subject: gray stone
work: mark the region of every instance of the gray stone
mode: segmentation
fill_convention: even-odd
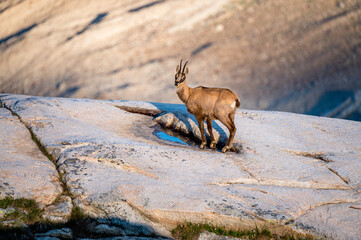
[[[71,214],[72,207],[73,207],[71,199],[69,196],[61,196],[58,202],[52,205],[47,206],[44,211],[43,216],[46,219],[52,222],[66,222],[69,218]]]
[[[201,233],[198,239],[199,240],[238,240],[241,238],[237,238],[225,236],[216,235],[215,233],[207,232],[209,231],[205,231]]]
[[[13,213],[17,210],[16,209],[12,207],[9,207],[5,209],[0,208],[0,218],[2,218],[9,214]]]
[[[0,222],[1,225],[5,227],[18,228],[28,228],[28,226],[23,222],[19,220],[8,220]]]
[[[155,236],[156,234],[153,229],[149,228],[149,226],[137,223],[125,221],[121,219],[117,218],[112,218],[108,220],[112,225],[121,227],[124,231],[124,234],[128,236]]]
[[[345,203],[336,203],[334,204],[325,204],[318,207],[312,210],[306,212],[300,216],[297,220],[296,225],[308,228],[314,229],[318,232],[325,232],[332,233],[332,239],[358,239],[361,234],[360,222],[361,207],[361,203],[357,204]],[[350,233],[354,234],[350,237]]]
[[[98,234],[108,235],[119,236],[124,236],[125,234],[123,230],[123,229],[114,226],[110,226],[106,224],[100,224],[95,227],[94,232]]]
[[[44,237],[37,237],[34,239],[39,240],[61,240],[59,238],[46,236]]]
[[[61,229],[57,229],[51,230],[45,233],[36,234],[36,237],[54,237],[64,239],[72,239],[73,237],[73,233],[71,229],[67,228],[63,228]]]
[[[169,126],[172,130],[187,128],[189,133],[197,130],[190,122],[192,116],[188,114],[184,105],[122,101],[99,101],[84,99],[45,98],[14,95],[0,95],[0,101],[19,115],[38,137],[57,162],[59,169],[64,175],[64,180],[75,197],[74,203],[93,216],[106,219],[120,219],[133,226],[144,226],[150,233],[171,237],[169,231],[179,223],[188,222],[206,222],[231,228],[246,227],[252,228],[257,224],[279,225],[329,237],[336,236],[347,239],[356,239],[360,232],[353,226],[361,220],[356,208],[350,208],[360,204],[361,177],[359,169],[361,161],[361,123],[351,121],[277,112],[238,110],[235,118],[237,130],[234,144],[242,147],[243,152],[222,154],[219,150],[200,150],[198,146],[184,144],[161,139],[154,133],[157,123],[152,116],[136,113],[140,108],[142,112],[163,112],[158,116],[167,115],[166,119],[175,118]],[[228,135],[228,130],[216,120],[213,124],[221,139]],[[136,107],[132,112],[121,110],[121,106]],[[332,210],[332,222],[326,213]],[[195,137],[187,137],[192,142]]]
[[[4,210],[5,215],[7,215],[15,212],[16,210],[16,209],[12,207],[8,207],[5,209]]]

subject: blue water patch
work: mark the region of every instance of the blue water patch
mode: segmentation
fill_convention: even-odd
[[[158,131],[154,133],[157,137],[163,140],[169,141],[182,144],[187,145],[189,145],[178,138],[177,137],[171,136],[163,132],[159,131]]]

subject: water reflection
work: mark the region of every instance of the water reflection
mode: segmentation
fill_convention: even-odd
[[[161,139],[166,141],[170,141],[176,143],[184,144],[185,145],[189,145],[178,138],[173,136],[171,136],[163,132],[159,131],[155,131],[154,135]]]

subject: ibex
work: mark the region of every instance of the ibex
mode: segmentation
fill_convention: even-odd
[[[226,146],[221,150],[224,153],[231,149],[232,143],[236,132],[236,128],[234,122],[235,112],[240,105],[240,101],[236,94],[231,91],[231,90],[223,88],[210,88],[201,86],[193,88],[189,87],[186,82],[186,76],[189,72],[187,66],[188,61],[185,63],[182,72],[182,59],[179,66],[178,64],[176,68],[175,83],[177,87],[177,93],[179,97],[185,104],[189,112],[194,115],[197,120],[201,134],[202,142],[199,148],[204,149],[207,143],[204,131],[204,122],[206,119],[209,133],[211,140],[210,148],[215,149],[217,143],[215,140],[212,130],[212,120],[218,119],[221,122],[229,129],[230,134]]]

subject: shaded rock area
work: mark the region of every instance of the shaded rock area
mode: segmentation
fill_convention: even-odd
[[[51,165],[54,173],[58,172],[70,195],[64,197],[62,203],[55,203],[44,208],[55,214],[55,208],[67,201],[69,208],[78,207],[98,221],[90,228],[96,233],[125,239],[129,236],[147,238],[171,237],[170,231],[177,225],[185,222],[206,223],[237,229],[264,225],[270,228],[276,227],[310,233],[320,237],[340,239],[357,239],[361,234],[361,230],[357,227],[361,221],[360,207],[361,177],[360,171],[361,155],[361,126],[359,122],[278,112],[238,110],[235,119],[237,130],[234,146],[241,150],[224,154],[219,150],[200,150],[197,143],[198,129],[193,116],[188,114],[184,105],[128,101],[51,98],[1,94],[0,98],[2,117],[0,121],[15,122],[18,129],[11,132],[13,137],[33,144],[31,138],[26,139],[21,133],[32,133],[51,156],[56,165]],[[217,120],[213,125],[219,136],[221,146],[229,131]],[[25,147],[18,149],[13,148],[14,161],[22,161]],[[6,154],[9,148],[1,148],[0,164],[6,161]],[[9,189],[22,193],[23,189],[15,184],[9,185]],[[54,184],[51,179],[43,178],[44,184]],[[9,175],[5,180],[11,184],[15,177]],[[0,174],[5,174],[9,171],[1,167]],[[1,133],[1,137],[5,139],[7,135]],[[34,167],[23,165],[30,170]]]
[[[36,234],[37,239],[48,239],[52,237],[54,238],[69,239],[73,239],[73,233],[71,229],[67,228],[63,228],[61,229],[57,229],[49,231],[45,233]]]

